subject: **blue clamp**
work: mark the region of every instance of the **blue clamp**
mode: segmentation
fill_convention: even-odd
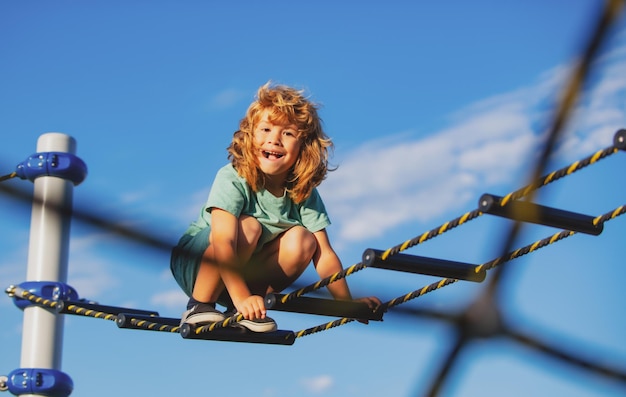
[[[35,394],[52,397],[67,397],[73,392],[73,382],[68,375],[58,370],[52,369],[24,368],[20,368],[11,372],[8,376],[8,380],[7,384],[9,392],[15,395]]]
[[[74,288],[64,283],[58,282],[34,281],[27,281],[18,285],[18,287],[31,293],[44,298],[56,301],[63,300],[70,300],[74,301],[78,300],[78,293]],[[23,310],[25,308],[33,305],[32,301],[14,296],[14,304],[19,308]]]
[[[87,170],[86,164],[78,157],[70,153],[58,152],[42,152],[33,154],[17,166],[16,173],[18,177],[32,181],[36,178],[42,176],[53,176],[72,181],[74,185],[78,185],[86,178]]]

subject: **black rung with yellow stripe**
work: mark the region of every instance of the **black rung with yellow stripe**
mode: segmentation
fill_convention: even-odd
[[[303,296],[287,300],[283,299],[286,295],[282,294],[275,293],[266,295],[265,300],[265,305],[267,309],[280,311],[300,313],[350,318],[360,320],[367,320],[382,321],[383,313],[381,310],[372,310],[366,303],[355,301],[338,300],[307,297]]]
[[[162,330],[172,331],[179,326],[181,319],[179,318],[162,317],[158,316],[145,315],[126,313],[118,313],[116,317],[116,323],[119,328],[164,331]]]
[[[267,344],[284,345],[293,345],[295,341],[295,335],[293,331],[283,330],[278,330],[271,332],[253,332],[248,330],[243,327],[232,327],[216,328],[210,331],[205,327],[198,327],[185,323],[180,328],[180,333],[183,338],[188,339],[196,339],[222,341]]]
[[[115,315],[122,313],[150,316],[158,316],[159,312],[144,310],[102,305],[80,301],[58,300],[56,308],[57,312],[61,314],[78,314],[85,315],[85,313],[94,312],[100,312]]]
[[[383,251],[370,248],[364,251],[362,258],[363,263],[369,267],[428,275],[447,278],[477,282],[482,282],[486,276],[486,272],[475,265],[459,262],[440,259],[417,256],[413,255],[399,254],[390,255],[383,259]]]
[[[626,151],[626,129],[620,129],[615,133],[613,142],[615,147],[620,150],[625,151]]]
[[[489,194],[483,194],[479,201],[479,208],[482,212],[519,221],[554,227],[559,229],[578,232],[598,236],[603,230],[603,224],[595,221],[594,217],[586,215],[540,205],[524,201],[514,200],[509,201],[502,205],[502,197]]]

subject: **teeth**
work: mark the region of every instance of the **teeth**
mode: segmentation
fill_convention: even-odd
[[[264,157],[269,158],[271,156],[275,156],[273,157],[279,158],[283,157],[283,155],[279,153],[275,152],[267,151],[263,151],[263,153]]]

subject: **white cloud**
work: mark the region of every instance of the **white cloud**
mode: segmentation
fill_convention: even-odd
[[[81,257],[85,258],[85,255],[77,255],[75,259],[72,259],[69,267],[68,284],[72,286],[78,293],[80,298],[84,298],[92,300],[96,300],[101,298],[108,291],[119,285],[120,281],[108,270],[112,267],[105,261],[99,260],[93,257],[89,257],[89,260],[80,260]]]
[[[226,89],[213,96],[210,102],[211,108],[219,109],[223,109],[231,107],[244,98],[248,98],[249,93],[241,90],[233,89]]]
[[[2,237],[11,244],[14,249],[3,254],[0,263],[0,279],[2,282],[2,287],[8,287],[8,283],[18,284],[24,281],[27,271],[27,262],[29,246],[28,247],[29,231],[25,229],[19,230],[14,228],[11,235]]]
[[[536,145],[537,139],[532,133],[529,120],[524,117],[524,108],[516,103],[502,104],[495,109],[486,109],[481,113],[467,116],[456,124],[425,139],[393,141],[387,140],[366,143],[357,149],[341,162],[339,169],[330,175],[320,189],[340,229],[339,235],[342,240],[353,241],[378,236],[406,221],[428,221],[449,211],[463,207],[473,196],[477,186],[493,185],[508,180],[528,158],[532,148]]]
[[[322,375],[314,378],[307,378],[301,380],[302,385],[311,393],[316,394],[320,394],[325,392],[329,390],[333,386],[334,382],[332,377],[328,375]]]
[[[339,159],[339,168],[329,176],[320,189],[338,231],[338,245],[380,236],[406,222],[417,221],[426,222],[444,214],[470,206],[476,208],[470,200],[478,199],[478,189],[489,189],[499,184],[521,182],[517,188],[525,184],[526,170],[535,162],[540,142],[550,124],[554,106],[571,71],[571,65],[561,65],[543,73],[534,84],[473,103],[452,115],[449,126],[424,138],[416,138],[405,132],[392,137],[363,143]],[[626,47],[617,47],[609,53],[593,68],[599,76],[585,93],[555,153],[566,161],[573,161],[610,145],[615,130],[626,126]]]
[[[77,290],[80,298],[94,299],[98,299],[107,291],[120,284],[120,280],[109,271],[112,269],[111,263],[94,254],[94,249],[113,237],[109,234],[105,233],[91,233],[86,235],[76,236],[72,236],[70,244],[68,283]]]
[[[185,205],[179,206],[180,210],[175,219],[196,220],[200,214],[200,211],[202,207],[207,201],[210,189],[209,187],[205,187],[200,190],[192,194],[190,197],[186,198]]]
[[[81,298],[95,299],[107,290],[118,284],[118,280],[109,271],[110,267],[108,263],[90,253],[94,246],[107,238],[107,234],[99,233],[78,237],[72,236],[70,244],[70,252],[68,262],[68,284],[75,288]],[[27,272],[28,243],[24,243],[23,247],[19,247],[9,256],[8,261],[0,265],[0,279],[6,283],[12,283],[19,284],[25,280]],[[27,234],[19,232],[18,236],[20,241],[28,241]]]
[[[164,291],[156,294],[151,297],[150,303],[156,306],[164,307],[170,309],[177,309],[181,308],[185,306],[189,298],[179,289]]]
[[[17,260],[10,260],[5,262],[0,265],[0,280],[2,281],[2,285],[0,285],[3,289],[8,287],[11,285],[17,285],[21,283],[25,280],[26,270],[26,262],[20,262]],[[0,299],[0,307],[5,306],[10,306],[13,302],[9,299]]]

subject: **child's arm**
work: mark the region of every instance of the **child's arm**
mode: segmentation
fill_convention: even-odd
[[[239,259],[237,251],[238,227],[238,219],[232,214],[226,211],[220,209],[214,208],[211,214],[212,218],[211,243],[214,250],[215,260],[219,268],[221,278],[238,312],[244,315],[246,319],[255,318],[264,318],[266,313],[263,298],[259,296],[252,296],[249,289],[240,272],[242,264]]]
[[[317,241],[318,247],[313,257],[313,262],[317,272],[322,279],[330,276],[335,273],[340,272],[343,268],[341,262],[331,245],[326,231],[324,228],[323,230],[313,233]],[[352,300],[351,294],[345,279],[341,279],[328,285],[327,287],[332,296],[336,299],[348,300]]]
[[[332,247],[325,229],[314,233],[318,244],[318,248],[313,257],[314,265],[320,277],[325,278],[343,270],[342,263]],[[352,297],[345,279],[340,279],[328,285],[327,287],[329,291],[335,299],[352,300]],[[380,300],[375,297],[360,298],[359,300],[365,302],[373,309],[381,304]]]

